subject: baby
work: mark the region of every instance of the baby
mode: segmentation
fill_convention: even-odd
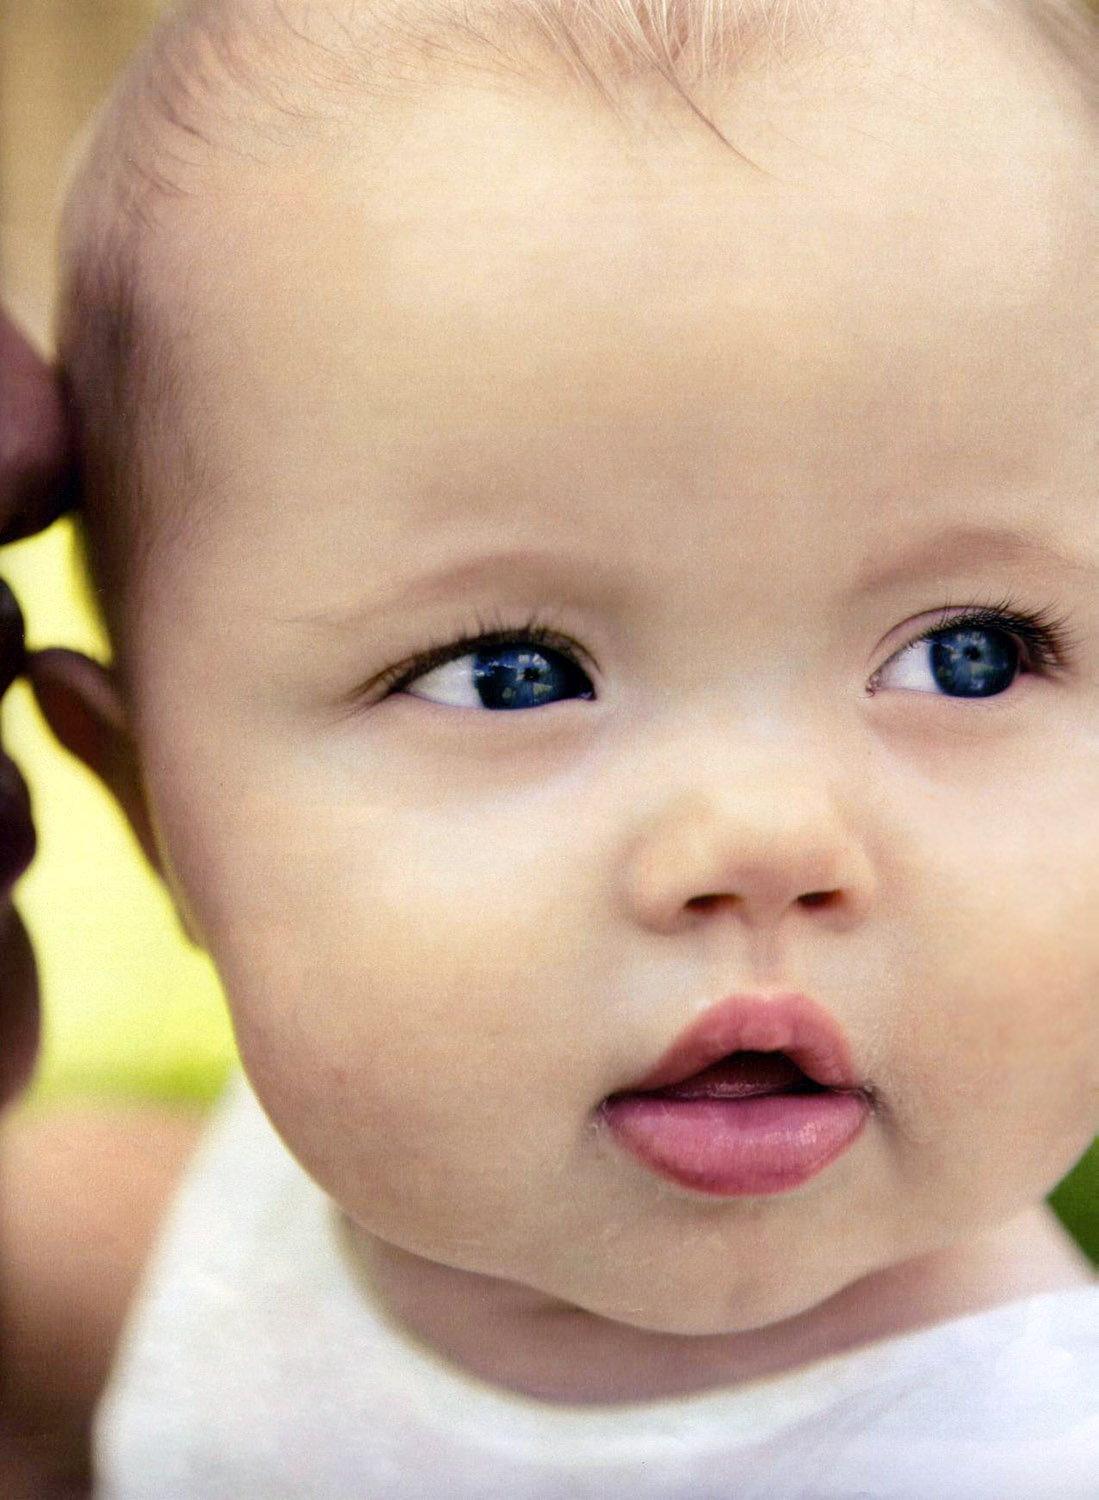
[[[1099,1293],[1090,1267],[1043,1204],[1099,1125],[1099,328],[1096,29],[1068,0],[921,0],[917,2],[377,0],[188,5],[164,24],[100,121],[65,215],[61,349],[84,424],[86,544],[116,654],[112,669],[54,652],[45,700],[57,733],[110,785],[224,985],[244,1065],[177,1197],[128,1323],[97,1431],[98,1491],[111,1500],[486,1500],[994,1500],[1094,1500],[1099,1493]]]

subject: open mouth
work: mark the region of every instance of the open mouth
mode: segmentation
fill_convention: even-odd
[[[649,1170],[682,1186],[711,1195],[750,1196],[780,1193],[801,1185],[828,1166],[854,1143],[872,1113],[872,1092],[857,1079],[842,1032],[832,1018],[806,996],[732,996],[698,1016],[647,1073],[606,1097],[597,1111],[615,1142]]]
[[[685,1100],[714,1099],[743,1099],[780,1094],[816,1094],[828,1092],[825,1086],[814,1081],[785,1053],[742,1050],[731,1053],[705,1068],[673,1085],[647,1092],[652,1097]]]

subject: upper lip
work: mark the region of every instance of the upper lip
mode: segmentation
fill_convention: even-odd
[[[739,994],[726,997],[707,1009],[684,1029],[650,1071],[622,1092],[649,1091],[673,1087],[736,1051],[783,1052],[814,1082],[828,1088],[851,1089],[859,1087],[846,1038],[838,1024],[820,1005],[802,993],[788,993],[776,995]]]

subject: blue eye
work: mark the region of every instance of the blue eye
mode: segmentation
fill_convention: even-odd
[[[897,652],[873,678],[872,688],[899,688],[964,698],[984,698],[1001,694],[1012,685],[1020,667],[1020,647],[1004,631],[966,626],[936,632],[920,638]]]
[[[590,679],[578,665],[562,652],[546,645],[518,639],[491,644],[485,643],[405,680],[401,689],[415,697],[454,707],[506,710],[530,709],[570,699],[592,699],[595,695]]]
[[[1055,676],[1068,661],[1069,645],[1063,622],[1042,614],[1009,611],[997,606],[973,610],[951,622],[943,621],[898,651],[873,675],[868,686],[871,693],[883,688],[901,688],[957,698],[991,698],[1007,691],[1022,671]]]
[[[1001,631],[958,629],[932,638],[926,643],[930,649],[931,671],[937,685],[948,696],[977,697],[993,696],[1006,690],[1013,682],[1019,669],[1020,653],[1017,644]]]

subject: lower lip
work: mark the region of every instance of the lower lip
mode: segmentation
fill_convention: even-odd
[[[605,1100],[601,1112],[617,1142],[652,1171],[681,1185],[714,1196],[748,1196],[774,1194],[793,1189],[814,1177],[852,1145],[869,1116],[869,1103],[863,1094],[835,1090],[820,1093],[759,1095],[745,1098],[683,1098],[654,1094],[625,1094]]]

